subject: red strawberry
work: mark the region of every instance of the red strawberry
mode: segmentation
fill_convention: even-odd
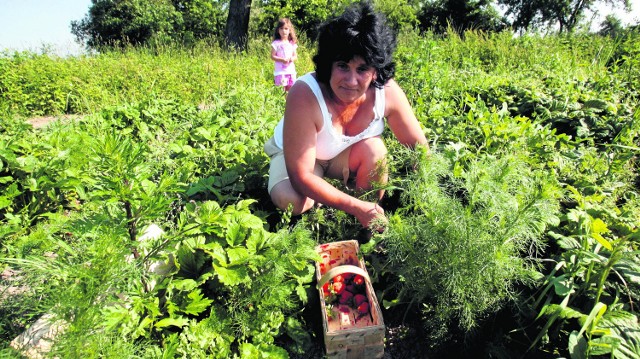
[[[343,293],[345,289],[345,286],[343,282],[336,282],[334,283],[333,284],[333,290],[335,294],[339,295]]]
[[[353,297],[353,294],[347,291],[344,291],[340,296],[338,300],[340,304],[348,304],[352,301]]]
[[[368,302],[364,302],[359,305],[358,305],[357,309],[360,314],[365,314],[369,313],[369,304]]]
[[[344,278],[343,275],[336,275],[333,279],[333,281],[334,283],[339,282],[344,282]]]
[[[356,294],[354,297],[354,302],[357,308],[359,306],[363,303],[368,301],[366,296],[361,294]]]
[[[360,275],[356,275],[353,280],[353,283],[356,285],[363,285],[364,283],[364,277]]]
[[[329,295],[330,293],[330,286],[329,282],[326,282],[322,287],[323,293],[325,296],[325,297]]]

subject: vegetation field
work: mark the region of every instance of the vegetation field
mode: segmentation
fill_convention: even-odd
[[[638,167],[640,128],[640,37],[634,31],[614,38],[592,35],[520,36],[466,32],[464,36],[400,35],[396,79],[405,90],[430,142],[431,153],[406,150],[387,131],[383,135],[390,150],[390,179],[383,205],[390,221],[384,233],[369,235],[351,216],[323,206],[297,217],[273,207],[266,191],[268,158],[261,150],[283,112],[286,97],[273,84],[267,37],[251,40],[246,52],[228,52],[205,41],[192,47],[131,48],[69,58],[30,53],[0,53],[0,353],[4,357],[22,357],[11,341],[43,315],[50,315],[61,327],[47,355],[60,358],[313,358],[323,357],[315,273],[316,245],[344,239],[358,239],[387,325],[386,358],[455,358],[466,357],[507,358],[636,358],[640,356],[638,305],[640,298],[640,205]],[[297,65],[299,75],[312,70],[313,44],[302,40]],[[60,118],[35,130],[26,120],[42,115]]]

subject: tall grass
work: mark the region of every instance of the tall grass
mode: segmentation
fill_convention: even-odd
[[[129,47],[92,55],[62,58],[46,54],[22,53],[5,53],[0,55],[0,107],[4,112],[24,116],[57,115],[68,113],[92,113],[106,106],[138,101],[152,94],[162,98],[180,99],[187,103],[205,103],[221,93],[251,85],[267,88],[272,86],[272,62],[269,56],[269,38],[251,39],[247,52],[227,52],[216,44],[202,42],[192,47],[170,46],[151,48],[137,48]],[[564,80],[596,78],[606,73],[606,66],[618,43],[597,36],[581,37],[513,37],[510,33],[488,34],[480,32],[466,32],[463,38],[452,32],[449,37],[442,39],[432,34],[421,36],[414,33],[405,33],[400,36],[398,55],[398,78],[414,101],[429,103],[433,99],[451,99],[462,91],[508,84],[536,84],[551,76]],[[300,46],[297,68],[299,74],[312,70],[313,42],[305,41]]]
[[[193,47],[167,46],[159,48],[125,48],[92,55],[64,58],[44,54],[22,53],[3,54],[0,59],[0,108],[6,113],[24,116],[57,115],[68,113],[93,113],[105,107],[128,102],[139,102],[151,95],[158,98],[177,99],[186,104],[204,104],[226,93],[247,87],[257,86],[265,90],[273,86],[272,77],[273,66],[269,50],[269,43],[266,38],[252,41],[250,50],[242,53],[225,51],[216,45],[203,43]],[[297,65],[300,73],[309,69],[308,49],[301,49]]]

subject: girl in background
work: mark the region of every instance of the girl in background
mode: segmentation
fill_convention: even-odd
[[[296,79],[296,71],[294,61],[297,60],[297,39],[294,28],[289,18],[280,18],[274,32],[274,39],[271,45],[271,59],[275,61],[274,78],[275,85],[283,87],[286,95]]]

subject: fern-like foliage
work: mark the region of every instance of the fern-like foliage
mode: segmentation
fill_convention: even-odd
[[[514,154],[497,157],[486,155],[462,162],[437,152],[428,157],[424,151],[417,160],[418,169],[403,181],[403,199],[407,204],[390,218],[389,228],[382,237],[388,260],[388,270],[402,279],[397,282],[400,299],[422,304],[425,309],[425,324],[434,336],[444,335],[448,324],[457,323],[462,330],[468,331],[474,328],[482,317],[501,308],[504,303],[517,295],[514,285],[518,283],[531,284],[539,275],[530,256],[544,246],[541,237],[547,225],[557,222],[559,187],[545,174],[531,169],[525,160]]]

